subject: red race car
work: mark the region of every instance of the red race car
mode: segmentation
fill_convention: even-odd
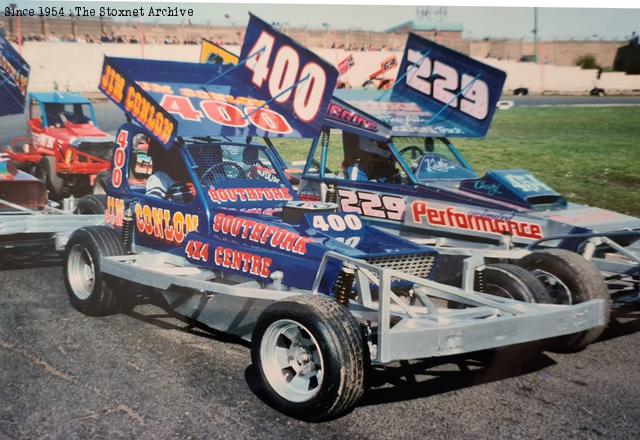
[[[46,183],[50,198],[57,201],[69,196],[81,196],[88,193],[103,194],[106,186],[106,179],[114,146],[113,137],[103,132],[96,126],[94,110],[90,101],[78,94],[55,92],[51,93],[29,93],[29,118],[27,123],[30,137],[14,139],[7,154],[21,168],[31,172]]]

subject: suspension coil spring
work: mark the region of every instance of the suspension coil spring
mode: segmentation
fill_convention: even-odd
[[[333,286],[333,292],[335,300],[340,304],[344,306],[348,306],[349,302],[349,297],[351,293],[353,287],[353,283],[355,278],[355,274],[354,270],[348,267],[343,267],[343,268],[338,275],[338,277]]]
[[[477,270],[476,268],[475,272],[474,281],[474,290],[481,292],[484,292],[484,279],[483,274],[484,276],[483,270]]]
[[[132,211],[130,207],[128,207],[124,214],[123,222],[122,235],[122,242],[124,247],[128,254],[131,254],[133,238],[134,230],[134,221]]]

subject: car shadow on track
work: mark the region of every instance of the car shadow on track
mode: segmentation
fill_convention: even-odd
[[[366,375],[365,394],[357,406],[369,406],[424,398],[533,373],[538,372],[556,363],[552,358],[543,352],[545,341],[531,343],[462,355],[442,357],[408,362],[396,362],[384,367],[369,368]],[[154,296],[140,299],[140,304],[153,305],[153,308],[137,308],[127,313],[131,317],[167,330],[178,330],[196,336],[218,341],[239,344],[249,348],[249,343],[239,338],[210,328],[193,320],[176,314],[159,298]],[[640,331],[640,311],[632,309],[614,311],[608,328],[598,342],[622,336]],[[268,404],[254,365],[249,365],[245,371],[245,380],[249,388],[259,399]]]
[[[495,382],[535,372],[555,364],[555,361],[531,344],[481,352],[464,355],[397,363],[370,371],[367,378],[367,389],[360,405],[364,406],[429,397],[479,385]]]
[[[539,350],[534,344],[530,344],[457,356],[453,356],[408,362],[397,362],[381,368],[371,368],[366,372],[364,397],[356,406],[368,406],[428,397],[478,385],[494,382],[538,371],[555,364],[554,360]],[[245,371],[245,379],[252,392],[265,403],[269,404],[261,385],[254,365],[250,365]]]
[[[7,270],[12,270],[29,269],[41,267],[61,266],[63,259],[62,253],[58,252],[48,252],[43,254],[36,252],[29,253],[19,252],[13,252],[3,251],[0,255],[0,271]]]
[[[640,308],[630,306],[613,310],[611,314],[609,325],[605,331],[596,343],[607,340],[613,339],[634,333],[640,332]]]
[[[178,314],[171,310],[162,299],[155,295],[147,296],[143,296],[136,298],[136,305],[155,306],[151,309],[148,307],[137,307],[130,311],[126,312],[126,315],[138,320],[155,326],[162,329],[171,330],[176,330],[206,339],[243,345],[248,347],[249,343],[236,336],[216,330],[206,325],[184,316]]]

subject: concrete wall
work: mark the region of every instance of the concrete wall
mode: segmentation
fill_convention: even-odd
[[[97,86],[104,55],[141,58],[141,45],[131,44],[97,44],[49,42],[26,42],[23,47],[24,55],[31,66],[30,91],[51,91],[55,80],[61,89],[86,93],[97,91]],[[595,70],[582,70],[576,67],[547,65],[543,66],[531,63],[521,63],[493,58],[484,58],[480,60],[508,72],[505,92],[521,86],[527,86],[533,93],[539,93],[544,90],[565,93],[585,93],[597,84]],[[335,65],[349,54],[353,54],[355,65],[344,78],[354,87],[360,86],[370,74],[378,69],[382,61],[392,55],[397,56],[399,61],[403,53],[399,51],[350,52],[340,49],[332,49],[320,48],[315,51],[327,60]],[[191,45],[152,45],[146,44],[144,50],[146,58],[193,62],[197,61],[199,54],[199,46]],[[626,75],[622,72],[604,73],[599,85],[611,93],[624,90],[640,90],[640,75]],[[396,74],[395,69],[384,76],[395,79]],[[226,46],[229,50],[238,53],[238,46]]]

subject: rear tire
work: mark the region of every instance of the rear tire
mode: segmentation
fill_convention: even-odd
[[[103,171],[96,176],[92,190],[92,194],[97,195],[106,195],[107,181],[108,175],[107,171]]]
[[[516,265],[503,263],[486,265],[483,270],[476,272],[474,287],[476,291],[528,303],[548,303],[552,300],[542,282],[538,280],[534,274]],[[515,366],[515,360],[518,359],[519,368],[529,363],[543,352],[548,346],[548,340],[537,340],[530,342],[504,347],[489,351],[493,360],[492,363],[497,365],[504,360],[508,361],[510,365]]]
[[[50,194],[50,198],[53,200],[58,201],[63,197],[63,192],[65,185],[65,179],[59,176],[58,175],[56,169],[56,159],[52,156],[44,156],[40,161],[36,167],[36,177],[44,182]]]
[[[336,417],[350,410],[361,397],[364,391],[364,353],[362,333],[357,322],[347,309],[325,296],[301,295],[271,304],[260,316],[253,331],[251,354],[259,379],[259,388],[265,399],[276,409],[291,416],[308,421],[318,421]]]
[[[481,271],[477,272],[474,289],[480,292],[530,303],[551,303],[551,297],[542,283],[537,279],[535,275],[523,268],[515,265],[501,263],[488,265]]]
[[[76,213],[84,215],[99,214],[104,214],[106,207],[106,195],[101,195],[90,194],[82,197],[78,200],[76,208]]]
[[[601,299],[605,301],[605,324],[579,333],[554,339],[553,350],[561,352],[573,352],[581,350],[591,343],[598,339],[607,326],[611,308],[611,298],[606,285],[601,274],[593,264],[578,254],[562,249],[551,249],[532,253],[521,259],[517,264],[531,272],[542,281],[551,298],[550,302],[556,304],[577,304],[594,299]]]
[[[72,305],[83,314],[94,316],[102,316],[123,311],[124,302],[119,300],[117,293],[112,289],[122,287],[123,283],[109,277],[101,272],[101,258],[110,256],[125,255],[125,250],[119,238],[112,229],[102,226],[89,226],[76,230],[71,236],[66,246],[64,256],[64,281]]]

